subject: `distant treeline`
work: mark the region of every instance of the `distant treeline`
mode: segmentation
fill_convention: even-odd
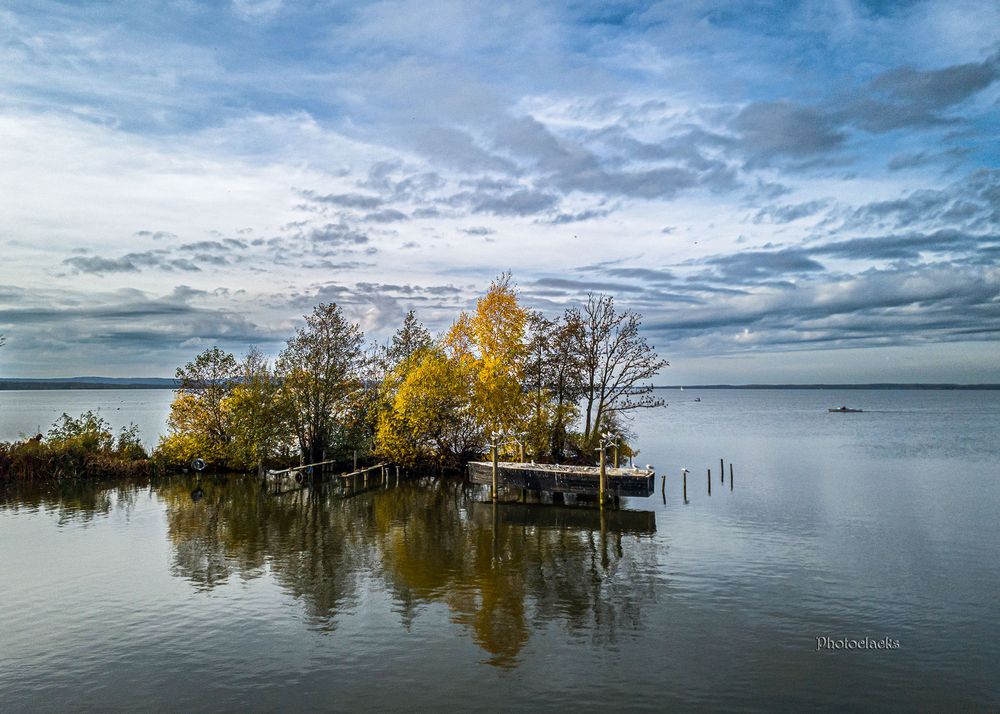
[[[126,379],[102,382],[80,381],[73,379],[45,380],[14,379],[0,380],[0,390],[8,391],[21,390],[118,390],[127,389],[131,390],[148,389],[176,389],[180,384],[178,380],[170,379],[143,381],[133,381]]]

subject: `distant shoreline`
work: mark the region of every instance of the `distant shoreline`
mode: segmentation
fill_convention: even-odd
[[[173,390],[178,388],[180,383],[176,380],[163,378],[136,379],[122,378],[62,378],[58,379],[0,379],[0,391],[78,390],[164,389]]]
[[[696,385],[655,385],[656,390],[757,390],[1000,390],[1000,383],[970,384],[938,383],[880,383],[858,384],[818,384],[750,384],[742,385],[720,384]],[[84,378],[28,379],[10,378],[0,380],[0,391],[65,390],[114,390],[165,389],[174,390],[180,387],[178,380],[166,378]]]

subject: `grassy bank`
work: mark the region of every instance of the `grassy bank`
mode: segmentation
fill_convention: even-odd
[[[140,441],[137,426],[124,427],[116,436],[106,421],[93,412],[88,411],[76,419],[64,414],[48,433],[20,441],[0,443],[0,481],[29,481],[86,478],[118,478],[154,475],[158,469]]]

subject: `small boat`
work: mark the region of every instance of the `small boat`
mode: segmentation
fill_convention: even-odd
[[[842,406],[838,408],[830,408],[827,410],[831,413],[860,413],[864,411],[861,409],[849,408],[845,406]]]
[[[701,398],[696,398],[695,397],[694,402],[701,402]]]

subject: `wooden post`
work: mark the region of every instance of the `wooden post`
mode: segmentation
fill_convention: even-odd
[[[665,482],[666,476],[665,471],[661,476],[661,493],[663,496],[665,501]]]
[[[518,440],[519,452],[519,459],[520,463],[525,463],[525,451],[523,441]]]
[[[599,485],[599,500],[602,508],[603,507],[605,498],[606,478],[606,468],[605,447],[602,443],[600,450]]]
[[[687,497],[686,484],[686,480],[687,470],[683,468],[682,472],[683,480],[683,499],[686,504],[688,501]]]
[[[724,463],[723,459],[720,459],[720,483],[724,483],[724,475],[725,477],[724,468]]]
[[[708,469],[708,495],[711,495],[711,471],[712,470]]]
[[[491,449],[492,453],[492,499],[495,503],[497,499],[498,481],[498,447],[494,444]]]
[[[730,476],[730,482],[731,492],[733,489],[733,466],[731,462],[729,466]]]
[[[396,486],[399,486],[400,477],[400,473],[399,464],[395,465],[396,481]]]
[[[357,450],[353,450],[353,471],[357,471]]]
[[[619,463],[619,446],[617,441],[615,441],[613,447],[613,467],[618,469]]]

